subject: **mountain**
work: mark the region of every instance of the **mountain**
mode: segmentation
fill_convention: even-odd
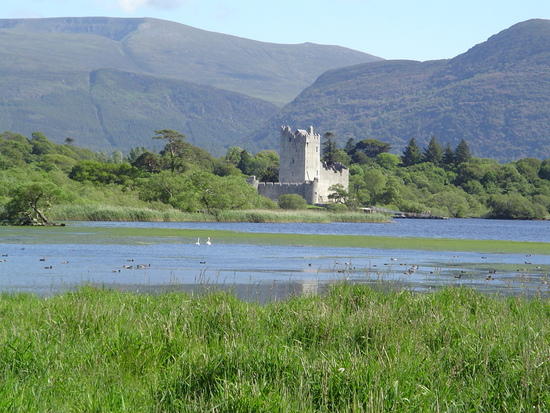
[[[230,144],[259,126],[266,119],[276,113],[277,107],[270,103],[241,94],[188,82],[108,69],[100,69],[89,73],[79,72],[57,74],[45,73],[21,83],[19,74],[3,75],[0,81],[0,124],[3,130],[10,130],[29,135],[33,131],[41,131],[50,137],[58,137],[57,141],[62,141],[67,137],[73,137],[77,145],[97,150],[126,150],[136,146],[157,147],[161,144],[151,139],[154,130],[169,128],[186,133],[189,142],[202,147],[218,155],[222,154]]]
[[[290,45],[266,43],[198,29],[174,22],[148,18],[123,18],[84,17],[76,18],[18,19],[0,19],[0,74],[17,72],[24,74],[27,79],[44,73],[88,72],[99,69],[108,68],[188,81],[241,93],[280,105],[287,103],[326,70],[381,59],[374,56],[341,47],[320,45],[309,43]]]
[[[550,29],[550,21],[538,19],[519,23],[501,32],[453,59],[423,62],[411,61],[382,61],[327,71],[260,129],[250,137],[250,145],[256,147],[276,147],[277,126],[288,123],[300,127],[314,125],[321,131],[333,131],[343,144],[348,138],[360,139],[375,138],[392,143],[395,152],[399,152],[411,137],[424,144],[434,135],[442,142],[456,145],[462,138],[468,142],[475,155],[507,160],[525,157],[550,158]]]

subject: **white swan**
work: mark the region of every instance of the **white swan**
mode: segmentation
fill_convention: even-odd
[[[212,245],[210,237],[209,236],[206,242],[206,244],[210,246],[211,245]]]
[[[201,245],[200,240],[200,238],[197,238],[197,242],[196,240],[195,245],[199,245],[200,246]]]

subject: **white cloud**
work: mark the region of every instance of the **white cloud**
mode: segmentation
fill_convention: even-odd
[[[132,12],[142,7],[149,7],[162,8],[166,9],[175,8],[183,4],[186,0],[117,0],[118,6],[127,12]]]

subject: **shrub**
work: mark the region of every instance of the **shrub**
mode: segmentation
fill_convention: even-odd
[[[297,194],[287,194],[281,195],[278,199],[278,204],[280,208],[285,209],[304,209],[307,207],[307,203],[304,198]]]

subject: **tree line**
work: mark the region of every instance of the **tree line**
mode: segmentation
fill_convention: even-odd
[[[275,208],[277,204],[260,196],[246,182],[246,176],[255,175],[262,181],[278,181],[279,156],[275,151],[265,150],[254,154],[238,147],[229,147],[224,157],[217,158],[186,141],[185,134],[169,129],[157,130],[151,139],[164,143],[159,152],[140,147],[133,148],[125,155],[117,150],[110,155],[76,147],[74,138],[56,145],[39,132],[27,137],[10,132],[0,133],[0,220],[15,223],[49,223],[46,213],[49,206],[56,203],[85,204],[140,205],[159,209],[174,208],[184,211],[215,213],[222,209]],[[550,210],[550,160],[527,158],[504,164],[492,160],[474,157],[464,140],[455,147],[441,145],[434,136],[423,149],[411,138],[400,155],[393,154],[388,143],[374,139],[348,140],[342,149],[337,144],[333,133],[325,133],[322,147],[322,160],[327,163],[342,163],[350,169],[349,189],[334,187],[332,209],[351,209],[372,204],[412,212],[429,212],[433,214],[456,217],[479,216],[498,218],[537,219],[547,217]],[[286,197],[279,205],[286,208],[305,207],[302,201]]]

